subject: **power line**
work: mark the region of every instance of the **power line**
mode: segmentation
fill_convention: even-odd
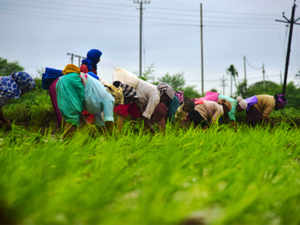
[[[52,17],[53,20],[63,22],[78,22],[97,23],[102,22],[98,20],[101,19],[106,21],[103,21],[104,22],[118,21],[119,23],[130,22],[136,22],[138,18],[131,17],[133,18],[128,18],[124,17],[120,21],[120,17],[108,16],[92,16],[69,14],[58,15],[42,13],[38,11],[34,11],[31,15],[31,16],[35,15],[40,16],[47,18]],[[244,30],[249,28],[250,29],[257,29],[255,30],[264,29],[276,29],[269,27],[246,27],[239,25],[231,25],[229,26],[225,24],[206,24],[208,25],[204,25],[204,27],[211,28],[233,29],[235,28]],[[153,21],[150,17],[148,22],[147,20],[146,23],[152,25],[173,26],[191,27],[198,28],[199,24],[177,23],[173,23]],[[5,10],[2,14],[8,14],[19,15],[19,12],[15,9],[0,8]],[[64,21],[60,19],[68,19],[68,21]]]
[[[204,25],[210,27],[215,27],[219,26],[221,28],[226,28],[228,27],[233,28],[237,27],[238,28],[243,28],[244,30],[244,26],[248,28],[253,28],[257,29],[260,28],[264,29],[265,28],[270,29],[274,27],[268,27],[270,26],[274,26],[270,24],[260,24],[240,22],[239,23],[235,22],[230,22],[232,23],[227,22],[226,26],[222,24],[223,20],[217,20],[213,21],[207,19],[207,25]],[[95,16],[91,16],[91,14],[86,15],[76,10],[76,15],[72,14],[66,14],[66,12],[64,12],[63,16],[70,16],[74,17],[96,19],[101,18],[106,19],[112,19],[119,20],[120,16],[125,19],[130,19],[134,20],[138,19],[134,16],[126,14],[120,14],[120,13],[116,11],[116,13],[118,13],[117,17],[114,17],[110,10],[109,15],[109,16],[104,17],[105,13],[109,13],[108,12],[104,12],[104,14],[100,17],[99,15]],[[201,25],[197,24],[188,23],[193,20],[187,20],[185,21],[181,20],[177,22],[177,21],[172,18],[160,17],[153,17],[149,18],[150,23],[151,22],[155,22],[157,19],[161,24],[161,20],[166,21],[166,19],[174,23],[170,25],[174,25],[191,26],[199,27]],[[31,10],[38,10],[42,9],[45,10],[45,8],[42,8],[35,4],[36,5],[26,5],[29,6]],[[53,6],[51,8],[47,7],[47,10],[55,10],[56,14],[59,11],[56,11],[62,8]],[[188,22],[186,23],[182,23],[183,22]],[[54,15],[57,16],[58,14]],[[82,7],[79,8],[82,9]]]
[[[246,62],[248,66],[255,70],[261,70],[262,68],[263,67],[258,67],[254,66],[251,64],[250,63],[248,59],[246,59]]]
[[[119,3],[117,4],[110,2],[103,2],[102,0],[100,4],[98,0],[92,1],[84,1],[80,2],[68,1],[52,0],[51,3],[55,2],[59,3],[60,6],[81,6],[91,8],[99,7],[97,8],[109,7],[113,9],[118,8],[122,9],[127,8],[131,8],[131,3],[130,5],[128,0],[128,4]],[[232,15],[238,16],[242,16],[263,17],[261,18],[268,17],[274,17],[277,15],[275,14],[265,14],[254,12],[243,12],[231,11],[211,10],[206,10],[206,13],[211,14]],[[163,11],[167,12],[183,14],[181,13],[188,13],[191,15],[195,15],[195,16],[199,14],[199,10],[189,9],[168,8],[156,7],[152,7],[151,10]],[[18,0],[10,0],[6,2],[9,3],[13,2],[24,3],[29,3],[36,4],[37,2],[28,0],[25,2],[21,2]],[[39,0],[39,3],[49,5],[50,2],[47,0]]]
[[[77,2],[71,4],[72,7],[77,6],[75,7],[79,7],[80,11],[76,10],[78,16],[83,9],[85,9],[91,11],[95,10],[94,11],[94,12],[98,14],[98,11],[96,12],[97,8],[100,9],[105,10],[109,9],[111,11],[107,12],[103,12],[105,13],[109,13],[110,15],[115,12],[118,16],[122,15],[121,16],[133,18],[132,15],[124,14],[123,9],[121,12],[120,10],[116,11],[116,8],[112,7],[108,7],[102,5],[98,7],[89,7],[88,5],[79,3]],[[40,10],[55,10],[56,13],[63,8],[61,7],[64,6],[70,6],[67,4],[61,3],[59,6],[53,5],[45,7],[35,4],[37,3],[31,4],[27,4],[32,2],[18,2],[17,6],[18,5],[21,5],[30,7],[30,10],[34,8]],[[196,19],[197,15],[194,15],[193,18],[196,18],[192,21],[191,18],[182,18],[181,16],[180,20],[185,19],[187,23],[188,22],[195,22]],[[166,19],[175,19],[166,17],[160,15],[159,17],[156,16],[151,19],[159,19],[157,20]],[[213,22],[222,22],[226,19],[233,20],[231,19],[236,20],[236,18],[229,18],[219,17],[220,20],[214,21]],[[245,22],[241,24],[245,25],[244,24],[249,21],[245,21]],[[252,23],[251,23],[247,25],[256,25]],[[44,3],[48,3],[46,2],[41,2]],[[232,22],[236,22],[234,21],[229,21]]]

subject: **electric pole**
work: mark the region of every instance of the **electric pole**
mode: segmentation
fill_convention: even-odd
[[[67,53],[67,56],[70,56],[71,62],[71,64],[74,64],[74,58],[78,58],[78,67],[80,67],[81,63],[81,59],[84,59],[85,57],[72,53]]]
[[[74,54],[72,53],[67,53],[67,55],[71,56],[71,64],[73,64],[74,58]]]
[[[265,77],[265,68],[263,63],[262,67],[263,81],[263,86],[265,92],[266,90]]]
[[[142,68],[142,46],[143,28],[143,5],[146,4],[150,4],[150,0],[135,0],[133,1],[135,4],[139,4],[139,76],[142,76],[143,73]]]
[[[243,59],[244,73],[244,78],[245,86],[247,89],[247,78],[246,63],[246,56],[244,56]]]
[[[203,6],[201,2],[200,4],[200,37],[201,53],[201,90],[203,97],[204,95],[204,56],[203,51],[204,53],[203,48]]]
[[[295,21],[295,13],[297,5],[296,4],[296,0],[294,0],[294,3],[292,9],[291,15],[291,19],[288,19],[283,11],[282,15],[284,19],[285,20],[279,20],[277,19],[274,21],[289,24],[290,28],[289,33],[288,45],[287,50],[286,60],[285,67],[284,80],[282,94],[285,94],[286,90],[287,78],[288,74],[288,70],[290,58],[291,45],[292,41],[293,30],[294,24],[299,25],[300,25],[300,23],[296,23],[300,20],[300,18],[297,18]]]
[[[230,95],[232,98],[233,90],[233,79],[231,74],[230,76]]]
[[[225,95],[225,91],[226,83],[227,80],[225,78],[224,73],[223,76],[221,80],[221,86],[223,91],[222,94]]]

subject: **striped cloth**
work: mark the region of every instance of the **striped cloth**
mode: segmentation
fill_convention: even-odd
[[[123,91],[124,100],[124,104],[128,104],[131,103],[134,98],[137,98],[136,91],[137,90],[132,87],[126,84],[121,83],[121,87]]]

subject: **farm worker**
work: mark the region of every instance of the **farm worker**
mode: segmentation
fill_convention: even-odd
[[[54,110],[56,114],[57,122],[57,126],[58,128],[61,126],[62,120],[61,112],[60,111],[57,104],[56,83],[57,83],[59,77],[63,75],[61,70],[56,69],[52,68],[46,67],[45,71],[42,76],[42,88],[47,90],[48,89],[51,100]]]
[[[56,86],[59,79],[58,77],[55,81],[53,81],[49,88],[49,93],[54,110],[56,114],[57,122],[57,127],[59,128],[62,124],[62,116],[60,111],[58,107],[57,98]]]
[[[97,75],[97,65],[100,61],[100,57],[102,56],[102,52],[100,50],[96,49],[92,49],[88,51],[86,59],[83,59],[80,67],[80,71],[84,73],[93,72],[90,75],[97,79],[99,79],[99,77]],[[93,123],[94,121],[94,116],[86,111],[85,109],[82,113],[82,114],[84,118],[87,123]]]
[[[203,100],[203,103],[195,106],[195,111],[196,111],[210,124],[212,124],[217,123],[222,116],[227,114],[230,110],[231,109],[231,105],[228,101],[224,100],[219,104],[213,101],[211,101]]]
[[[180,103],[177,97],[173,88],[167,84],[165,83],[160,83],[157,87],[160,92],[160,102],[164,103],[168,108],[168,117],[170,120],[174,120],[175,114],[177,110],[177,109],[180,105]]]
[[[165,120],[164,114],[167,114],[167,106],[160,104],[160,93],[156,86],[138,78],[131,73],[123,69],[117,68],[114,74],[114,81],[118,81],[131,87],[135,90],[137,98],[137,103],[142,113],[142,118],[144,119],[146,126],[152,130],[152,125],[155,123],[159,123],[161,129],[163,129],[163,125]]]
[[[194,101],[188,98],[184,98],[184,100],[183,111],[187,112],[189,120],[194,123],[195,127],[196,126],[200,124],[203,128],[211,124],[217,123],[219,120],[223,115],[231,110],[231,104],[227,101],[223,100],[221,105],[213,101],[202,100],[199,104],[195,105]]]
[[[9,100],[13,99],[17,99],[19,98],[25,93],[35,88],[35,82],[34,80],[28,73],[24,72],[16,72],[14,73],[13,73],[9,76],[1,76],[0,79],[0,122],[4,124],[9,130],[10,126],[10,122],[4,118],[3,112],[2,111],[2,107],[7,104]]]
[[[218,96],[218,102],[222,104],[222,100],[224,100],[230,103],[231,105],[231,110],[227,113],[224,115],[228,115],[230,121],[232,121],[233,125],[236,126],[236,118],[235,113],[236,115],[237,100],[231,97],[220,94]]]
[[[136,90],[132,87],[126,84],[124,84],[119,81],[115,81],[113,84],[115,87],[123,89],[122,90],[124,100],[122,104],[115,105],[114,112],[117,116],[117,122],[119,130],[121,130],[125,119],[135,120],[141,117],[141,112],[138,106],[137,105],[137,101]]]
[[[265,95],[258,95],[250,97],[246,99],[243,99],[240,97],[237,98],[238,104],[238,109],[239,111],[246,110],[247,116],[247,122],[252,125],[255,125],[260,122],[264,121],[268,121],[269,117],[269,116],[274,109],[277,110],[284,108],[287,102],[284,95],[282,94],[277,94],[274,96],[263,94]]]
[[[96,75],[91,75],[97,77],[97,65],[100,61],[100,57],[102,56],[102,52],[100,50],[96,49],[90,49],[87,54],[87,58],[83,60],[82,59],[82,64],[80,68],[80,71],[84,73],[92,72]]]
[[[138,105],[139,105],[142,112],[142,116],[147,126],[151,129],[152,125],[155,123],[159,123],[161,129],[163,129],[164,128],[165,116],[167,116],[167,107],[163,104],[165,103],[160,103],[160,93],[156,86],[150,83],[143,80],[139,79],[136,89],[136,93],[138,100]]]
[[[76,66],[72,64],[65,65],[63,72],[64,76],[60,76],[56,84],[57,104],[60,111],[66,122],[79,127],[80,121],[80,116],[83,110],[84,104],[85,90],[80,75],[80,69]]]
[[[184,104],[183,102],[181,106],[180,104],[180,106],[177,110],[175,114],[175,121],[179,121],[182,126],[184,127],[186,124],[188,120],[188,114],[187,112],[183,110]]]
[[[227,113],[225,113],[226,117],[228,116],[229,120],[231,120],[232,121],[234,126],[236,126],[236,118],[235,116],[236,112],[237,100],[234,99],[234,98],[220,94],[216,92],[206,92],[206,94],[204,97],[200,98],[194,100],[195,104],[199,104],[202,100],[207,100],[221,103],[222,105],[222,100],[225,100],[231,104],[231,110]]]
[[[110,127],[114,121],[113,111],[114,107],[115,100],[111,94],[107,91],[103,84],[96,79],[91,75],[90,74],[92,73],[83,74],[83,72],[80,76],[85,87],[84,92],[84,97],[85,107],[87,111],[95,116],[95,124],[99,126],[103,126],[106,125]]]

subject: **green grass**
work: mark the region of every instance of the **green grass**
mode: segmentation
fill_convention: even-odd
[[[165,135],[159,133],[152,135],[143,132],[138,128],[125,127],[122,132],[111,135],[103,135],[91,127],[85,127],[75,133],[73,138],[63,139],[61,131],[53,134],[55,127],[55,115],[47,92],[39,88],[4,107],[4,115],[15,122],[11,132],[0,131],[0,224],[39,225],[62,225],[67,224],[86,225],[173,225],[178,224],[193,214],[200,216],[208,224],[229,225],[300,225],[300,132],[295,125],[300,124],[300,112],[292,109],[271,113],[275,121],[279,119],[285,122],[272,128],[264,127],[249,128],[239,124],[237,132],[227,126],[215,127],[205,131],[194,129],[184,130],[168,125]],[[240,113],[237,118],[243,121],[244,114]]]
[[[98,135],[92,137],[88,128],[75,133],[74,138],[63,140],[59,135],[53,136],[50,131],[44,136],[37,132],[29,132],[16,125],[10,133],[0,133],[0,179],[1,199],[6,209],[6,214],[12,216],[18,224],[58,224],[103,224],[107,225],[126,224],[130,225],[157,224],[177,224],[193,213],[200,214],[208,224],[293,224],[298,225],[300,221],[300,163],[300,146],[299,131],[286,125],[270,129],[258,127],[254,129],[240,126],[238,132],[226,127],[212,128],[205,131],[195,129],[183,130],[168,127],[165,135],[159,133],[153,136],[142,132],[133,133],[130,129],[125,129],[122,133],[109,136]]]

